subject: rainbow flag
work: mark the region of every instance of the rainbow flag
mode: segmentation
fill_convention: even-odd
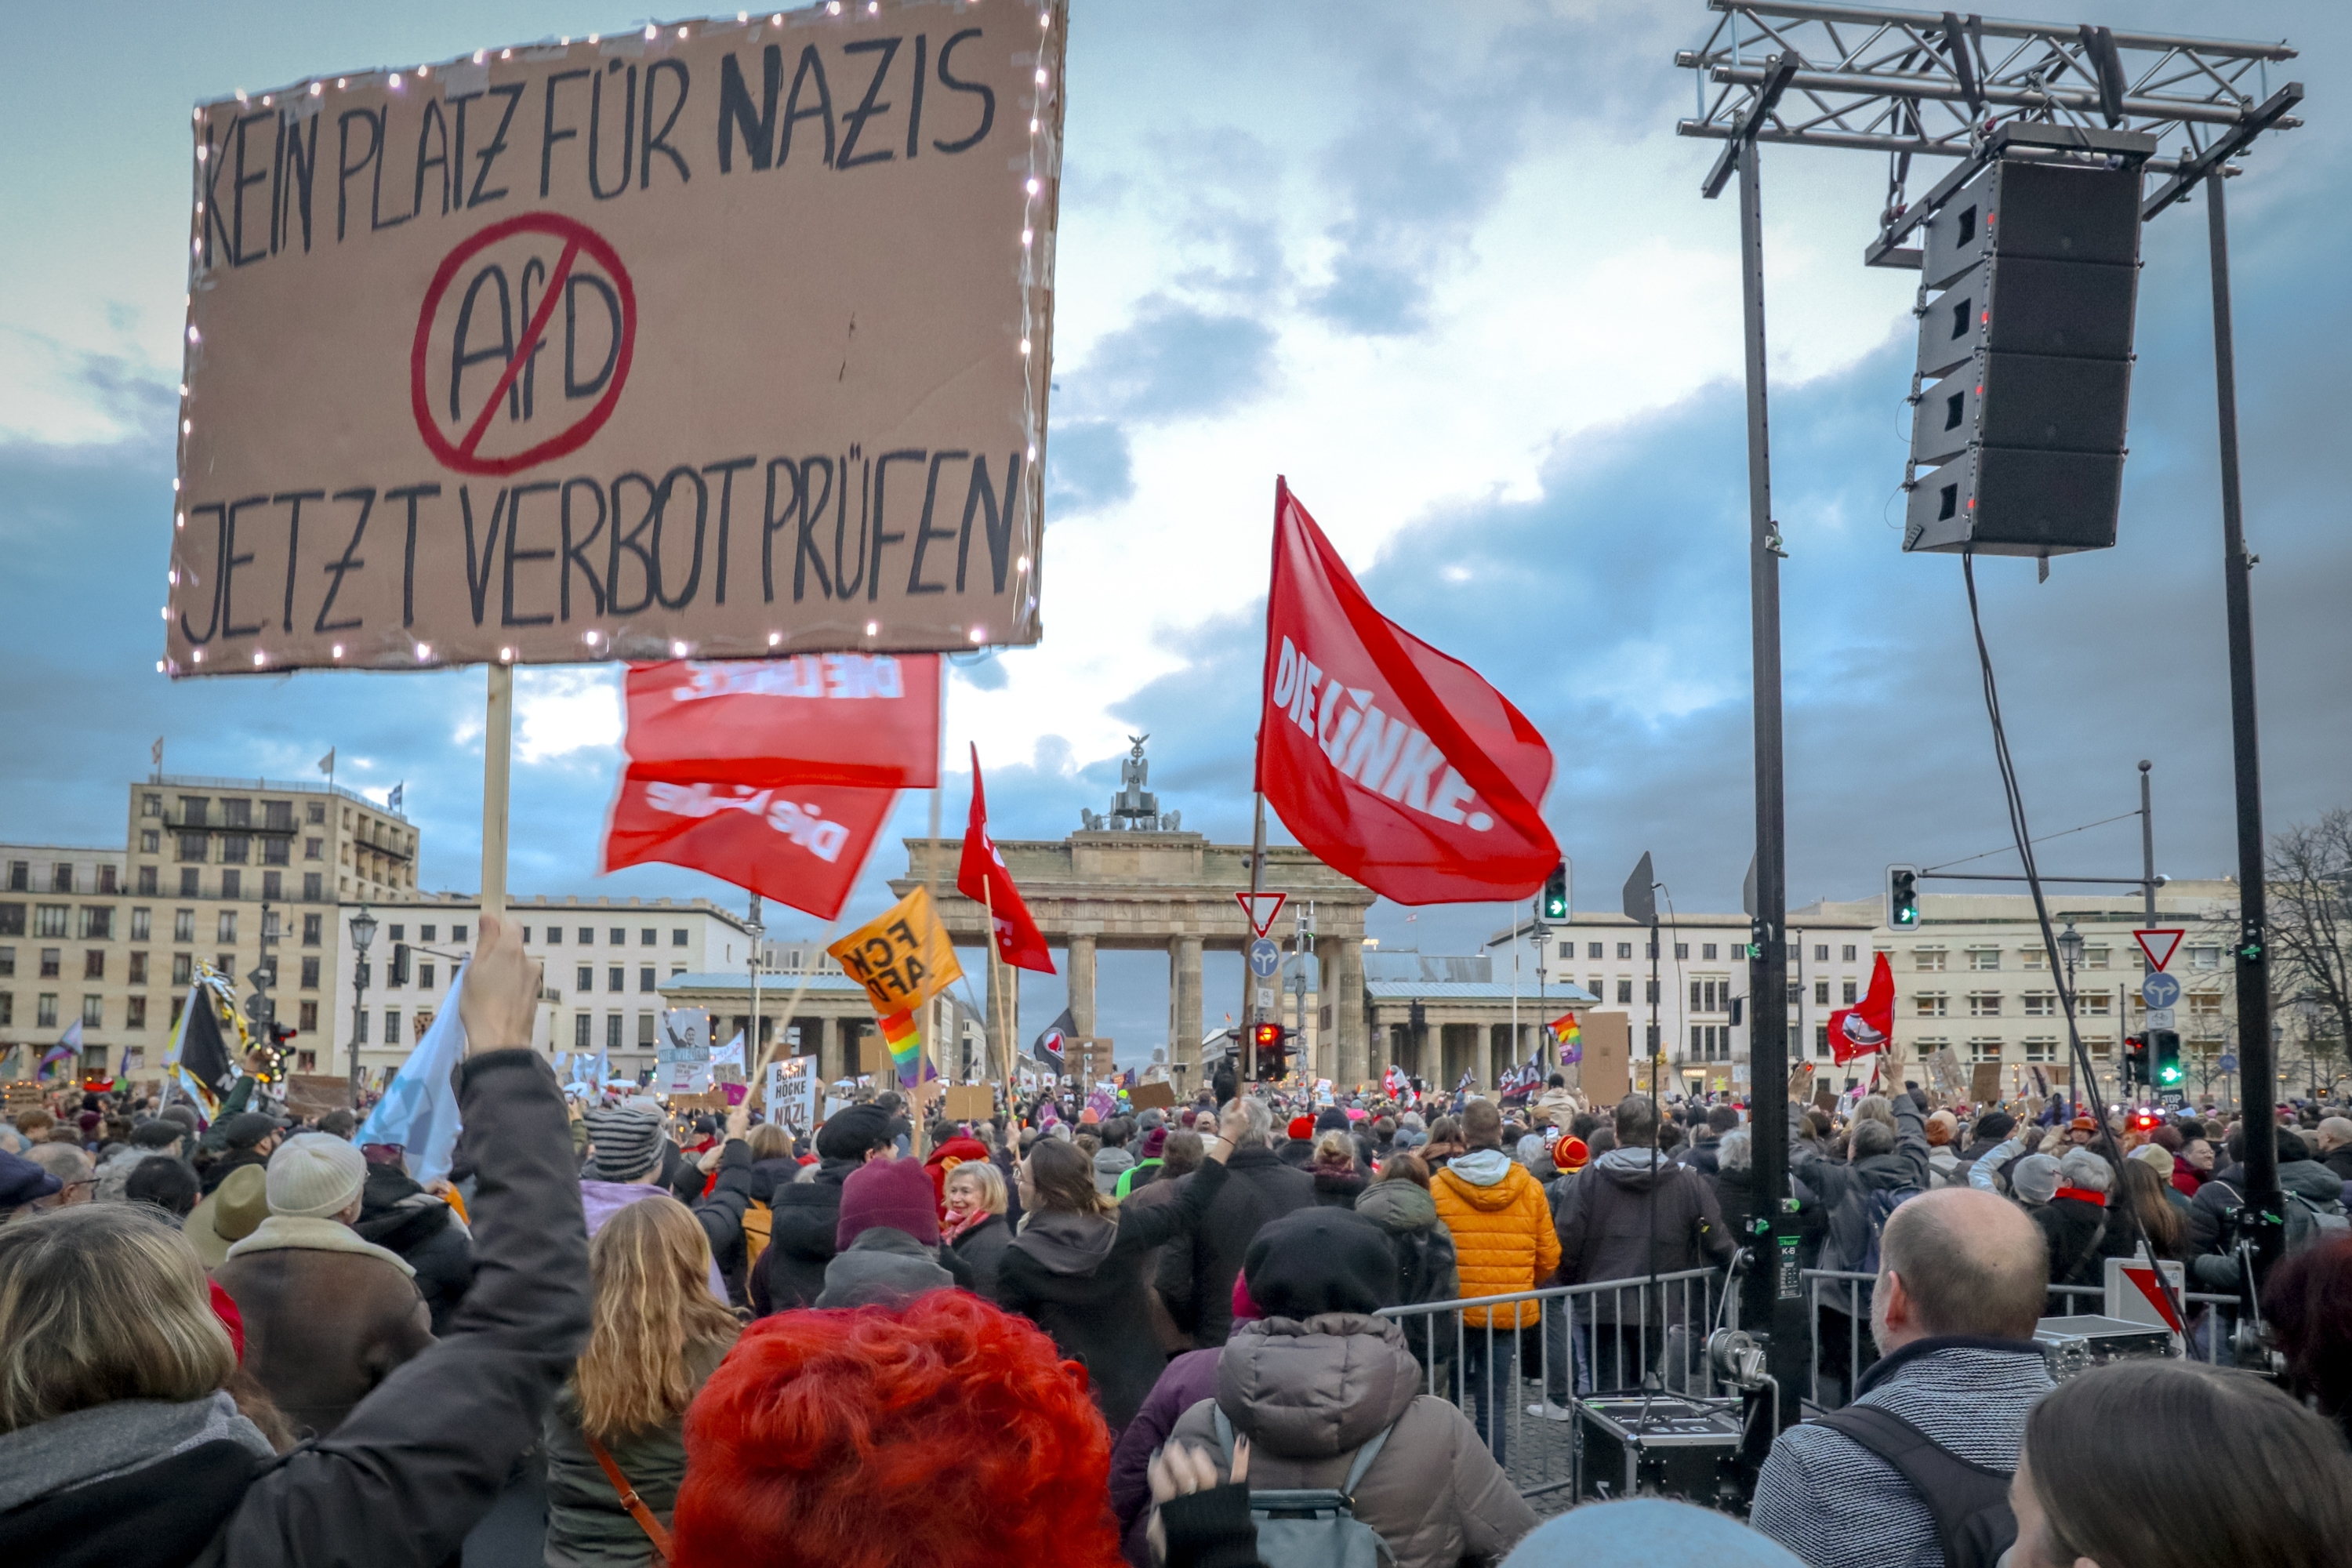
[[[1559,1047],[1559,1063],[1563,1066],[1579,1064],[1581,1059],[1581,1030],[1575,1015],[1570,1012],[1552,1021],[1548,1026]]]
[[[912,1011],[887,1016],[880,1019],[881,1031],[892,1055],[898,1082],[910,1087],[936,1075],[929,1070],[923,1056],[923,1042],[920,1026]]]

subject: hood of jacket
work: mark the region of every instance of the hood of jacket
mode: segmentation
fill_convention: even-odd
[[[1089,1274],[1108,1258],[1117,1239],[1118,1225],[1107,1216],[1055,1212],[1033,1212],[1011,1246],[1032,1256],[1051,1273],[1066,1276]]]
[[[2280,1163],[2278,1173],[2281,1188],[2314,1203],[2341,1200],[2346,1180],[2326,1163],[2314,1159]]]
[[[414,1278],[415,1268],[398,1254],[362,1238],[350,1227],[333,1219],[271,1215],[254,1232],[227,1248],[230,1260],[272,1250],[313,1250],[348,1253],[374,1258],[399,1269],[404,1278]]]
[[[1301,1321],[1276,1318],[1237,1322],[1217,1363],[1217,1401],[1238,1430],[1276,1455],[1309,1459],[1348,1453],[1394,1424],[1422,1390],[1423,1375],[1397,1323],[1354,1313],[1330,1313]]]
[[[118,1400],[84,1408],[0,1436],[0,1513],[32,1500],[155,1462],[204,1443],[226,1439],[241,1444],[261,1461],[274,1457],[271,1447],[257,1427],[239,1413],[229,1394],[216,1392],[184,1405],[148,1400]]]
[[[1498,1150],[1484,1150],[1453,1159],[1433,1179],[1433,1184],[1444,1182],[1459,1200],[1481,1212],[1497,1212],[1510,1207],[1517,1199],[1522,1188],[1537,1185],[1527,1171]]]
[[[873,1304],[896,1305],[930,1289],[952,1288],[954,1278],[940,1265],[936,1249],[897,1228],[879,1225],[864,1231],[828,1264],[824,1289],[814,1304],[820,1309],[845,1308]]]
[[[1590,1162],[1587,1172],[1597,1173],[1626,1192],[1647,1194],[1654,1181],[1661,1184],[1673,1180],[1679,1167],[1661,1152],[1654,1159],[1652,1148],[1645,1145],[1611,1149]]]
[[[1355,1202],[1355,1210],[1388,1232],[1395,1234],[1424,1230],[1440,1223],[1435,1203],[1430,1193],[1411,1181],[1393,1180],[1377,1183],[1366,1188]]]

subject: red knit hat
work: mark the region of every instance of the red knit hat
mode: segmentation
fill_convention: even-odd
[[[1571,1135],[1560,1138],[1551,1147],[1551,1155],[1556,1167],[1564,1173],[1580,1172],[1589,1161],[1589,1147],[1581,1138]]]
[[[1315,1126],[1313,1117],[1303,1115],[1292,1118],[1287,1126],[1287,1137],[1294,1141],[1307,1141],[1313,1138]]]
[[[1028,1322],[962,1291],[921,1294],[904,1307],[779,1313],[753,1323],[704,1387],[685,1418],[687,1469],[676,1500],[674,1568],[976,1568],[1009,1563],[1053,1563],[1059,1568],[1121,1568],[1107,1494],[1110,1438],[1079,1365],[1062,1361],[1052,1341]]]
[[[853,1172],[844,1183],[836,1230],[836,1247],[845,1251],[865,1230],[883,1226],[900,1230],[926,1246],[940,1245],[937,1199],[924,1167],[911,1161],[873,1160]]]

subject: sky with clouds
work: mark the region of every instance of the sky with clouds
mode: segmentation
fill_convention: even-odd
[[[1539,724],[1560,763],[1546,813],[1576,866],[1578,906],[1604,908],[1643,848],[1684,910],[1736,909],[1752,833],[1737,210],[1696,191],[1716,148],[1673,135],[1693,89],[1671,57],[1705,35],[1696,3],[1150,5],[1076,0],[1072,18],[1041,645],[960,668],[949,699],[950,757],[979,742],[998,837],[1061,837],[1109,795],[1128,735],[1150,732],[1154,786],[1192,828],[1244,838],[1273,479],[1284,473],[1388,614],[1484,672]],[[13,6],[0,108],[12,234],[0,311],[0,607],[16,654],[0,764],[0,838],[119,843],[123,794],[160,732],[173,771],[299,778],[332,745],[341,781],[373,795],[404,780],[429,887],[471,889],[478,867],[480,671],[168,682],[156,675],[172,468],[189,103],[236,87],[641,21],[555,0],[430,0],[367,8],[228,2],[112,6],[102,27],[76,8]],[[1773,148],[1764,164],[1777,508],[1790,554],[1783,573],[1791,900],[1867,896],[1888,861],[1948,861],[2007,841],[1957,562],[1898,551],[1914,275],[1861,268],[1885,174],[1871,155]],[[2189,205],[2147,230],[2120,546],[2053,564],[1988,561],[1979,575],[2027,805],[2043,833],[2131,809],[2137,758],[2155,762],[2159,870],[2211,877],[2234,867],[2204,208]],[[2267,139],[2230,191],[2248,531],[2253,547],[2267,808],[2273,827],[2352,799],[2352,533],[2344,527],[2340,368],[2315,350],[2352,338],[2344,265],[2352,16],[2333,5],[2111,0],[2100,17],[2118,27],[2293,38],[2309,126]],[[584,667],[520,673],[511,884],[523,891],[741,897],[698,874],[656,867],[595,875],[620,728],[614,673]],[[1099,1009],[1125,1050],[1164,1037],[1167,976],[1150,955],[1105,954]],[[1505,910],[1380,908],[1372,924],[1386,944],[1471,952]],[[2069,838],[2046,868],[2112,875],[2137,869],[2133,824]],[[903,856],[886,841],[850,912],[877,910]],[[1239,991],[1238,961],[1211,955],[1209,1023]],[[1023,1004],[1032,1027],[1060,1007],[1059,982],[1031,979]],[[930,799],[911,795],[896,830],[924,833]],[[950,833],[966,805],[961,770],[944,795]]]

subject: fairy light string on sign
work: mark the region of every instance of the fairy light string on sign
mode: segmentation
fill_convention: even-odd
[[[827,19],[866,20],[881,16],[881,0],[820,0],[802,9],[684,22],[650,21],[618,34],[562,35],[512,47],[478,48],[442,61],[305,79],[257,93],[245,87],[192,110],[191,199],[176,468],[186,474],[206,346],[194,317],[198,295],[207,288],[205,183],[214,152],[208,113],[226,109],[244,117],[268,110],[288,128],[327,113],[328,94],[433,86],[453,92],[459,79],[486,82],[489,62],[559,58],[578,44],[605,52],[741,29],[751,38]],[[1023,361],[1023,437],[1031,481],[1019,491],[1014,567],[1023,617],[1034,616],[1039,605],[1034,574],[1042,531],[1041,508],[1029,499],[1043,492],[1036,468],[1043,458],[1051,371],[1050,342],[1040,342],[1039,290],[1049,286],[1057,219],[1064,105],[1055,55],[1066,32],[1068,0],[944,0],[956,15],[996,13],[1035,16],[1037,44],[1014,54],[1014,64],[1031,67],[1017,248],[1021,296],[1014,350]],[[583,630],[580,640],[591,658],[615,658],[613,637],[602,629]],[[173,478],[174,531],[187,527],[184,480]],[[419,639],[407,647],[415,666],[435,664],[434,646]],[[991,628],[978,622],[964,629],[971,646],[987,643]],[[168,655],[155,663],[159,673],[178,674],[182,666]],[[267,648],[250,654],[252,668],[268,668],[273,659]],[[677,640],[673,656],[690,657],[697,649]],[[188,651],[191,665],[207,662],[201,647]],[[343,662],[347,647],[337,642],[330,657]],[[767,645],[781,647],[784,633],[770,632]],[[879,622],[866,623],[866,638],[879,636]],[[158,613],[168,625],[173,614],[168,602]],[[501,647],[500,662],[513,661],[515,650]],[[271,212],[273,227],[288,215]]]

